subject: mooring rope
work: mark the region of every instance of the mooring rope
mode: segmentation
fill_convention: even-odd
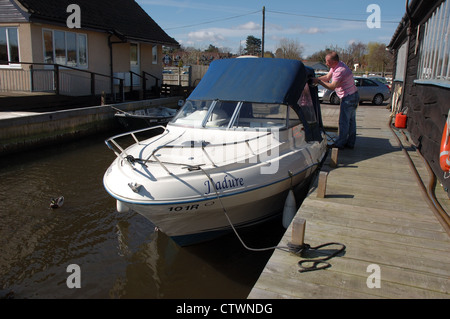
[[[209,174],[201,167],[197,167],[207,176],[215,192],[217,198],[221,206],[225,216],[229,224],[233,230],[238,239],[246,250],[258,252],[271,250],[275,249],[297,254],[303,256],[306,251],[317,250],[320,248],[331,245],[339,245],[343,247],[325,258],[321,259],[309,260],[307,259],[299,261],[298,264],[300,268],[299,272],[304,272],[325,269],[331,267],[331,264],[326,261],[331,259],[345,250],[346,246],[340,243],[334,243],[334,242],[323,244],[312,248],[309,244],[304,244],[301,246],[292,245],[282,246],[277,246],[261,248],[254,248],[247,246],[237,231],[232,222],[221,199],[213,181]],[[303,265],[306,263],[313,263],[312,266],[307,267]],[[319,268],[318,266],[319,264],[325,264]]]

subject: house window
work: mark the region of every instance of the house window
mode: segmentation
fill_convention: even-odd
[[[130,65],[132,66],[136,66],[139,64],[138,49],[138,44],[134,43],[130,43]]]
[[[14,63],[19,63],[20,60],[19,55],[18,32],[18,29],[15,27],[0,27],[0,64],[8,64],[7,61],[11,62],[9,64]]]
[[[88,64],[87,57],[87,35],[56,30],[43,30],[44,63],[52,64],[54,63],[74,67],[87,68]]]
[[[418,72],[417,76],[419,81],[427,82],[440,83],[447,85],[450,84],[450,63],[449,59],[450,47],[449,39],[450,33],[450,0],[446,0],[435,10],[427,21],[422,29],[424,33],[423,39],[421,45]]]
[[[156,64],[158,63],[157,50],[157,46],[153,46],[152,49],[152,64]]]
[[[402,82],[404,77],[405,63],[406,56],[407,42],[403,43],[399,50],[397,51],[397,55],[396,68],[394,81],[400,81]]]

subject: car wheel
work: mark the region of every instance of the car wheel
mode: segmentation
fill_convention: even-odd
[[[334,105],[336,105],[340,104],[340,100],[338,96],[336,95],[338,94],[333,93],[330,98],[330,103]]]
[[[383,95],[379,94],[376,94],[374,98],[373,99],[373,104],[377,105],[381,105],[383,103],[384,99]]]

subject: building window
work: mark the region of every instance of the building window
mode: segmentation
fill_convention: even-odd
[[[157,52],[158,47],[156,45],[152,47],[152,62],[153,64],[157,64],[158,63],[158,59]]]
[[[138,66],[139,64],[139,59],[138,44],[134,43],[130,43],[130,64],[133,68],[133,66]]]
[[[406,60],[405,62],[406,56],[407,43],[403,43],[399,50],[397,52],[396,68],[394,80],[403,82]]]
[[[0,27],[0,64],[11,64],[20,62],[19,53],[18,30],[16,27]]]
[[[450,82],[450,63],[449,59],[450,47],[449,39],[450,29],[450,0],[446,0],[435,10],[427,21],[422,29],[424,33],[423,39],[421,44],[419,64],[417,77],[419,81],[422,80],[435,83],[442,83],[448,85]]]
[[[44,63],[64,65],[73,67],[88,68],[87,51],[87,35],[70,32],[55,30],[43,30]]]

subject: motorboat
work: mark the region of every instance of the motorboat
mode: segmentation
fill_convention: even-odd
[[[128,129],[137,129],[160,125],[166,125],[174,116],[177,112],[177,109],[166,107],[154,107],[127,112],[119,109],[115,108],[117,111],[114,115],[119,122],[122,126]]]
[[[162,133],[146,139],[139,138],[140,133],[159,128],[152,127],[116,135],[106,140],[106,144],[117,156],[105,173],[103,180],[106,191],[115,198],[118,212],[134,211],[146,217],[160,230],[182,246],[189,245],[213,238],[220,234],[266,221],[282,213],[285,200],[293,189],[309,187],[312,179],[325,159],[327,150],[316,86],[310,80],[314,75],[314,71],[296,60],[260,58],[250,58],[219,60],[212,62],[207,72],[172,120],[163,129]]]

